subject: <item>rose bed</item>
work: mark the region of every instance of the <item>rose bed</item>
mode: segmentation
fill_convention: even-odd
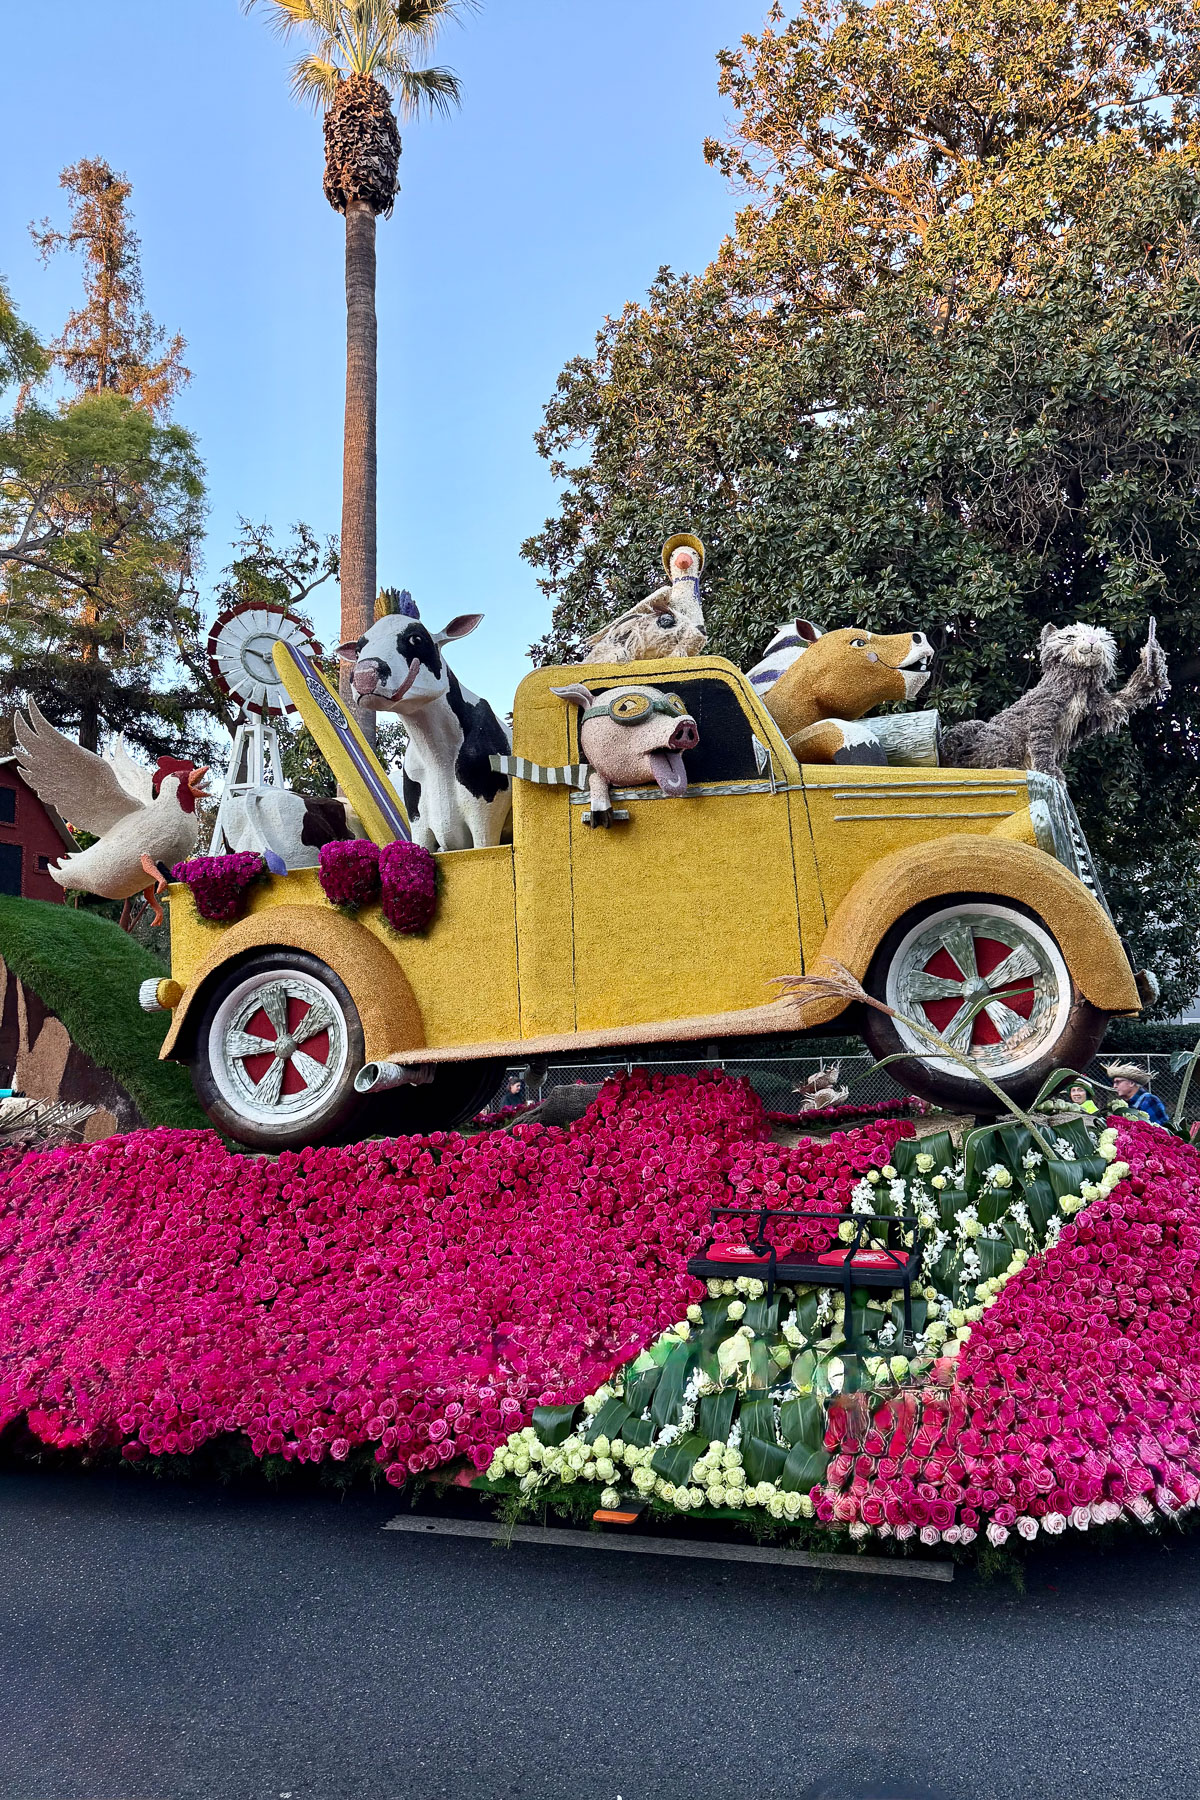
[[[45,1445],[142,1457],[193,1452],[210,1440],[240,1434],[254,1454],[315,1464],[371,1449],[390,1483],[447,1465],[481,1471],[541,1405],[590,1395],[705,1292],[685,1271],[717,1204],[845,1205],[856,1182],[914,1128],[892,1119],[786,1150],[772,1142],[762,1105],[747,1084],[722,1077],[632,1077],[609,1081],[583,1119],[565,1131],[531,1124],[471,1139],[447,1133],[265,1158],[231,1155],[211,1133],[150,1131],[12,1161],[0,1194],[0,1430],[21,1421]],[[1008,1280],[942,1381],[887,1408],[858,1393],[829,1411],[829,1471],[804,1510],[852,1532],[967,1539],[987,1521],[995,1538],[1130,1514],[1176,1513],[1200,1492],[1200,1351],[1195,1350],[1200,1239],[1197,1152],[1148,1126],[1126,1125],[1118,1149],[1131,1174],[1062,1229],[1059,1243]]]

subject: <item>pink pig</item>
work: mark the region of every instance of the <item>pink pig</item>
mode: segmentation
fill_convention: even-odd
[[[582,683],[551,690],[581,708],[579,748],[589,767],[590,824],[605,827],[615,822],[610,787],[657,784],[665,796],[681,796],[689,784],[682,753],[696,748],[700,740],[697,724],[678,697],[654,686],[626,686],[607,689],[595,696]]]

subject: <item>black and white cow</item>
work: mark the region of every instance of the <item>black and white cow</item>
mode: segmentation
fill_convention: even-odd
[[[419,620],[392,612],[376,620],[362,639],[339,646],[338,656],[354,665],[351,681],[355,702],[362,709],[396,713],[403,721],[409,738],[402,765],[404,803],[410,819],[414,841],[431,850],[455,850],[498,845],[512,813],[510,779],[491,770],[489,756],[509,754],[510,736],[488,703],[463,687],[440,654],[443,644],[471,633],[482,620],[479,614],[459,615],[434,634]]]

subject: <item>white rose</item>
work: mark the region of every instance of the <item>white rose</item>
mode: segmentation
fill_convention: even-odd
[[[999,1546],[1006,1542],[1009,1534],[1006,1528],[993,1521],[987,1525],[987,1535],[990,1542],[995,1546]]]
[[[1063,1515],[1055,1513],[1047,1513],[1041,1521],[1043,1530],[1052,1535],[1061,1534],[1065,1529],[1067,1521]]]
[[[1036,1519],[1026,1514],[1017,1518],[1016,1523],[1016,1528],[1021,1538],[1027,1541],[1031,1541],[1036,1537],[1038,1530],[1038,1523]]]
[[[613,1510],[618,1507],[620,1499],[619,1493],[611,1488],[606,1488],[601,1492],[600,1501],[601,1507],[608,1510]]]
[[[703,1315],[701,1307],[697,1304],[691,1304],[687,1309],[687,1318],[692,1324],[701,1323],[703,1319]]]
[[[730,1304],[727,1315],[730,1320],[736,1322],[743,1318],[745,1311],[745,1301],[735,1299]]]

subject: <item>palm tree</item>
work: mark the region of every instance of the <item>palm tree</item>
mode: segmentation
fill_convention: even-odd
[[[397,170],[402,145],[392,100],[404,118],[449,111],[461,101],[458,77],[447,67],[419,67],[446,21],[477,5],[477,0],[242,0],[244,12],[266,3],[275,29],[286,39],[299,34],[311,48],[292,65],[292,90],[296,98],[324,112],[325,165],[324,192],[330,204],[346,218],[347,361],[341,547],[341,629],[343,641],[363,636],[372,621],[376,590],[377,416],[376,217],[390,215],[398,189]]]

